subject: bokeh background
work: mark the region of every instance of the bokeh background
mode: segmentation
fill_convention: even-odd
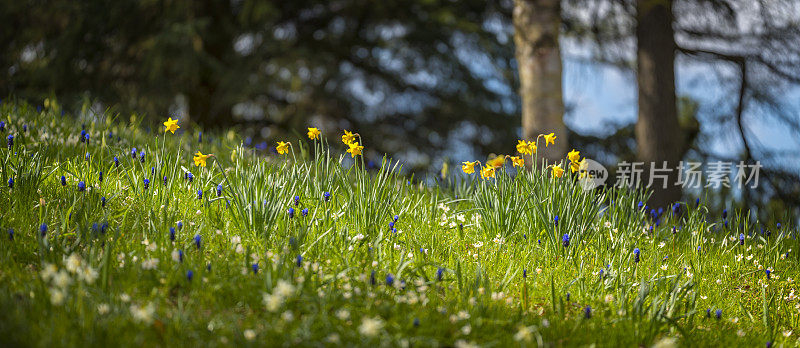
[[[107,109],[125,116],[136,113],[154,127],[167,116],[180,118],[184,129],[236,129],[250,146],[268,153],[275,140],[302,136],[306,126],[318,126],[333,138],[341,128],[361,133],[370,160],[378,161],[385,152],[403,163],[403,169],[419,178],[437,178],[445,162],[455,169],[458,162],[514,152],[515,140],[554,130],[559,137],[558,145],[542,154],[554,158],[573,148],[613,169],[623,160],[667,161],[674,167],[679,160],[762,163],[758,188],[654,192],[654,206],[697,196],[713,200],[718,206],[754,208],[760,214],[800,214],[800,2],[793,0],[657,0],[378,1],[122,0],[0,1],[0,97],[41,105],[46,98],[58,99],[68,114],[91,120],[93,114]]]

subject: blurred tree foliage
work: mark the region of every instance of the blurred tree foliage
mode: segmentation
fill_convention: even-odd
[[[206,128],[240,125],[249,135],[268,136],[286,130],[298,130],[313,122],[332,133],[343,127],[361,132],[368,147],[379,153],[404,154],[408,161],[424,167],[446,147],[451,131],[465,135],[461,142],[484,154],[493,149],[512,148],[519,126],[517,86],[510,25],[512,1],[382,1],[122,0],[49,0],[0,3],[0,95],[12,95],[35,102],[54,94],[66,105],[88,98],[106,105],[117,105],[120,112],[140,111],[159,119],[183,109],[191,120]]]

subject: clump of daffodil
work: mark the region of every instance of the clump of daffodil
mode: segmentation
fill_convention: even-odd
[[[557,177],[558,178],[562,177],[564,173],[564,169],[559,165],[556,165],[552,167],[552,173],[553,177]]]
[[[482,168],[480,174],[483,179],[494,178],[495,176],[495,167],[489,164],[486,165],[486,166]]]
[[[207,159],[213,155],[209,154],[202,154],[199,150],[194,156],[193,161],[194,159],[194,164],[197,166],[206,167],[207,163]]]
[[[308,129],[308,133],[307,134],[310,140],[315,140],[319,138],[321,133],[318,128],[309,127]]]
[[[468,161],[464,161],[466,162],[462,162],[462,171],[467,174],[471,174],[475,172],[475,168],[474,170],[475,165],[479,164],[479,162],[477,161],[470,162]]]
[[[354,142],[357,134],[355,134],[346,130],[344,130],[344,135],[342,135],[341,139],[343,143],[349,146],[350,144]]]
[[[543,136],[545,139],[545,141],[546,147],[550,145],[551,144],[555,144],[556,135],[555,134],[551,132],[551,133],[543,135]]]
[[[289,151],[289,142],[285,142],[279,141],[277,144],[276,149],[279,154],[283,155],[288,153]]]
[[[511,160],[514,167],[524,167],[524,159],[520,156],[510,156]]]
[[[173,135],[177,129],[180,128],[177,123],[179,121],[176,119],[174,120],[169,117],[168,116],[168,120],[163,123],[166,128],[165,127],[165,132],[170,131]]]
[[[357,142],[352,142],[348,144],[347,144],[349,148],[348,148],[347,152],[350,153],[352,158],[354,158],[357,156],[362,154],[362,151],[364,147],[359,145]]]
[[[516,146],[517,152],[523,155],[531,155],[535,153],[536,153],[537,149],[536,144],[533,142],[527,142],[523,140],[518,140],[518,144]]]

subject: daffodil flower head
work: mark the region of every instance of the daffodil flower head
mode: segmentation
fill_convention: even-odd
[[[195,165],[197,166],[206,167],[207,163],[207,159],[213,155],[209,154],[204,155],[199,150],[194,156],[193,159]]]
[[[570,161],[573,162],[579,162],[580,158],[580,152],[574,149],[570,151],[567,156]]]
[[[289,142],[284,142],[281,141],[277,142],[277,144],[276,149],[278,153],[278,154],[283,155],[288,153],[289,151]]]
[[[482,168],[480,173],[482,178],[484,179],[493,178],[495,177],[495,167],[492,166],[488,164],[486,166]]]
[[[176,119],[174,120],[170,118],[172,117],[168,117],[168,120],[163,123],[165,127],[165,132],[169,131],[173,134],[174,134],[176,130],[180,128],[178,124],[178,120]]]
[[[353,142],[348,144],[348,149],[346,152],[350,153],[352,158],[354,158],[357,156],[362,154],[362,151],[364,147],[360,145],[356,142]]]
[[[557,177],[558,178],[562,177],[564,173],[564,169],[562,168],[558,165],[552,167],[552,173],[553,177]]]
[[[518,144],[516,146],[517,152],[524,155],[531,155],[532,153],[531,149],[527,142],[523,140],[518,140]]]
[[[513,166],[516,167],[524,167],[524,158],[523,158],[520,156],[512,156],[511,158]]]
[[[349,130],[344,130],[344,135],[342,135],[341,139],[344,144],[349,145],[355,141],[356,136],[357,135],[353,133],[348,131]]]
[[[467,174],[471,174],[475,172],[474,167],[479,163],[476,161],[471,162],[469,161],[464,161],[466,162],[462,162],[462,171]]]
[[[319,138],[321,133],[318,128],[309,127],[308,129],[308,133],[307,134],[310,140],[315,140]]]
[[[505,162],[507,156],[499,155],[495,157],[494,158],[487,161],[487,165],[489,165],[495,168],[499,168],[503,166]]]
[[[537,152],[537,147],[536,143],[532,141],[528,141],[527,144],[530,150],[531,154],[536,154]]]
[[[556,135],[555,134],[551,132],[551,133],[544,135],[546,147],[547,147],[551,144],[555,144]]]

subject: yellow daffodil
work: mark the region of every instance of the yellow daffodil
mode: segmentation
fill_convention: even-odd
[[[544,135],[546,146],[546,147],[550,145],[548,144],[554,144],[555,142],[556,136],[555,134],[551,132],[551,133]]]
[[[490,178],[494,178],[495,176],[495,167],[488,164],[486,166],[482,168],[480,173],[481,177],[485,179]]]
[[[574,162],[571,162],[570,168],[573,173],[578,172],[581,168],[585,169],[587,165],[586,164],[585,159],[583,160],[578,161]],[[586,175],[586,171],[582,172],[580,177],[582,178]]]
[[[524,155],[528,155],[532,154],[531,149],[529,145],[526,141],[522,140],[518,140],[518,144],[516,146],[517,152]]]
[[[511,158],[513,166],[518,167],[524,167],[524,160],[522,157],[518,156],[513,156],[509,158]]]
[[[309,127],[308,129],[308,133],[307,134],[310,140],[313,140],[318,139],[321,133],[318,129],[318,128]]]
[[[537,146],[535,142],[533,142],[529,141],[527,144],[530,150],[530,154],[536,154],[537,150]]]
[[[572,173],[573,173],[577,172],[580,168],[580,162],[571,162],[570,167]]]
[[[580,152],[573,149],[573,150],[569,152],[567,156],[570,161],[570,162],[575,163],[580,161]]]
[[[344,130],[344,132],[345,134],[341,136],[342,141],[344,144],[349,145],[355,141],[356,136],[357,135],[353,133],[346,130]]]
[[[496,157],[487,161],[487,165],[489,165],[495,168],[497,168],[502,167],[505,162],[506,157],[502,155],[500,155]]]
[[[355,142],[352,142],[348,144],[349,148],[346,152],[350,153],[352,158],[354,158],[354,157],[362,154],[362,151],[364,147]]]
[[[169,117],[168,120],[163,123],[165,127],[166,127],[165,132],[170,131],[173,135],[177,129],[180,128],[177,123],[179,121],[176,119],[174,120]]]
[[[276,148],[278,153],[282,155],[285,154],[287,154],[289,151],[289,143],[287,142],[278,141],[277,144]]]
[[[552,167],[552,173],[553,177],[558,177],[558,178],[562,177],[564,173],[564,169],[557,165]]]
[[[466,161],[467,162],[462,162],[462,168],[463,172],[467,174],[471,174],[475,172],[474,168],[477,163],[478,165],[478,162],[476,161],[472,162]]]
[[[199,150],[194,156],[193,159],[195,165],[197,166],[206,167],[207,163],[207,159],[213,155],[209,154],[204,155]]]

